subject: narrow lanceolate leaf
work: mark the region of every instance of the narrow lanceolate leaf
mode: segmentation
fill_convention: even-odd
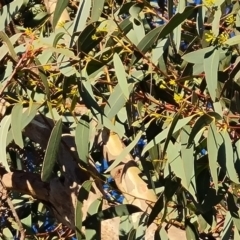
[[[23,107],[21,103],[16,103],[12,110],[11,119],[11,126],[13,137],[14,140],[17,145],[21,148],[25,147],[24,146],[22,136],[22,123],[21,125],[23,112]]]
[[[165,129],[160,133],[152,140],[145,146],[142,152],[142,156],[150,149],[165,139],[166,139],[168,133],[171,126],[171,124],[169,127]],[[190,122],[193,117],[194,116],[192,116],[179,120],[175,128],[174,129],[173,134],[175,133]]]
[[[20,0],[16,1],[12,1],[11,3],[7,4],[6,4],[1,8],[1,12],[0,31],[4,30],[7,25],[12,21],[12,16],[15,16],[19,11],[19,10],[22,6],[24,2],[23,0]]]
[[[235,164],[234,160],[234,156],[232,142],[230,138],[229,134],[226,130],[223,134],[224,143],[225,151],[225,160],[227,175],[230,180],[238,184],[239,182],[238,176],[234,165]],[[224,156],[223,157],[224,159]]]
[[[37,113],[39,108],[40,108],[41,104],[34,102],[29,104],[29,108],[27,108],[24,112],[23,110],[22,119],[21,126],[23,130],[29,123],[30,123]]]
[[[53,168],[55,164],[58,152],[59,146],[61,141],[62,129],[62,119],[59,119],[55,126],[54,127],[51,133],[48,143],[44,159],[43,164],[41,175],[42,182],[43,181],[47,181],[50,179],[52,172]]]
[[[187,189],[189,188],[191,181],[195,181],[194,178],[195,178],[194,173],[194,162],[193,158],[194,152],[194,147],[188,148],[187,147],[188,142],[189,134],[191,130],[189,124],[182,129],[182,130],[180,134],[181,138],[181,153],[183,164],[183,168],[185,173],[185,177]]]
[[[94,221],[93,224],[94,224],[94,228],[88,227],[90,228],[86,228],[85,232],[86,240],[93,240],[93,239],[97,240],[101,240],[101,222],[99,221]],[[100,199],[96,199],[89,207],[87,214],[91,216],[92,215],[96,214],[96,213],[101,211],[103,200],[102,198],[98,198]]]
[[[110,96],[108,100],[108,105],[107,103],[104,109],[104,114],[110,119],[111,119],[116,116],[119,112],[124,106],[127,101],[126,97],[125,97],[123,92],[119,84],[117,84],[114,89],[112,94]],[[129,84],[128,88],[128,92],[131,92],[133,88],[133,84]]]
[[[173,32],[174,35],[173,40],[175,44],[177,52],[179,51],[181,40],[181,25],[180,25],[176,27]],[[178,2],[177,11],[178,13],[182,13],[184,10],[186,6],[186,2],[187,1],[183,0]]]
[[[218,190],[218,168],[217,159],[219,147],[221,143],[221,137],[217,130],[217,128],[214,120],[212,122],[209,127],[208,132],[207,143],[207,147],[209,159],[209,164],[210,170],[214,185],[215,185],[215,189]]]
[[[0,157],[0,162],[7,171],[11,171],[10,170],[7,159],[6,151],[7,143],[6,145],[8,130],[9,132],[9,128],[11,121],[11,116],[7,115],[2,120],[0,124],[0,153],[1,159]]]
[[[178,26],[194,11],[195,7],[189,6],[187,7],[186,7],[182,13],[178,13],[173,16],[167,24],[163,27],[161,26],[156,28],[151,31],[141,40],[137,46],[137,49],[140,51],[134,53],[131,60],[131,64],[135,64],[138,60],[140,60],[142,56],[141,54],[144,54],[152,48],[153,43],[155,43],[158,39],[162,39],[172,32],[177,26]]]
[[[162,226],[160,230],[156,230],[155,234],[155,238],[153,239],[158,240],[169,240],[168,234],[167,233],[165,229],[165,227],[164,229]]]
[[[47,99],[50,100],[50,92],[48,82],[47,77],[45,73],[44,68],[43,68],[41,63],[36,57],[35,60],[36,64],[38,67],[39,71],[39,75],[43,83],[45,90],[46,96],[47,94]]]
[[[98,21],[99,17],[101,16],[105,1],[106,0],[93,0],[93,4],[91,14],[91,22],[95,22]]]
[[[76,128],[75,135],[75,141],[79,158],[82,161],[87,164],[88,163],[89,147],[90,128],[89,125],[89,118],[87,115],[83,115],[80,120]]]
[[[2,59],[8,52],[8,47],[7,49],[5,45],[4,45],[0,47],[0,60],[2,60]],[[18,39],[19,39],[22,34],[23,33],[18,33],[9,38],[10,41],[13,46]]]
[[[62,40],[62,37],[66,34],[64,32],[60,32],[56,34],[53,41],[53,46],[52,44],[53,48],[56,48],[58,43],[61,38]]]
[[[238,36],[235,36],[227,40],[224,44],[226,44],[230,46],[232,46],[240,43],[240,35],[236,35]]]
[[[158,39],[160,31],[162,30],[163,26],[159,26],[152,30],[147,34],[145,36],[139,43],[137,46],[137,48],[141,53],[145,54],[152,46]],[[140,53],[136,52],[132,55],[131,64],[134,64],[143,57],[142,56]]]
[[[137,144],[141,137],[143,133],[142,131],[139,131],[137,135],[133,141],[125,148],[124,149],[121,153],[115,160],[111,165],[105,172],[109,172],[117,166],[130,152]]]
[[[72,34],[76,32],[82,32],[85,27],[87,23],[88,17],[89,17],[92,3],[92,1],[86,0],[81,0],[79,6],[78,5],[78,10],[75,17],[73,24],[73,27],[71,33]],[[73,36],[70,43],[70,47],[72,47],[74,44],[74,40]]]
[[[215,35],[213,36],[218,36],[219,34],[219,25],[220,19],[222,15],[222,11],[221,8],[219,8],[215,11],[214,12],[214,18],[212,24],[212,33]]]
[[[112,206],[91,216],[87,217],[85,221],[83,222],[84,226],[88,227],[93,221],[101,221],[114,218],[117,217],[127,216],[132,214],[134,213],[141,212],[142,210],[136,206],[129,204],[124,204],[120,205]]]
[[[41,105],[42,104],[36,103],[30,103],[29,108],[23,110],[22,114],[21,115],[21,129],[24,129],[33,119],[38,111],[38,110]],[[7,135],[7,146],[13,139],[13,131],[9,131]],[[20,120],[18,117],[18,121]]]
[[[102,37],[99,37],[96,39],[92,37],[96,34],[97,29],[94,23],[91,24],[89,24],[80,34],[77,40],[77,47],[79,52],[81,51],[87,54],[90,51],[100,43],[102,39]]]
[[[87,200],[89,195],[90,189],[91,191],[92,181],[88,180],[82,184],[82,186],[79,191],[78,196],[77,204],[75,210],[75,218],[76,234],[77,240],[81,240],[82,238],[82,233],[81,235],[82,227],[82,222],[83,214],[82,210],[83,206],[83,202]]]
[[[186,239],[187,240],[197,240],[199,239],[199,235],[197,230],[194,224],[192,223],[191,223],[190,219],[187,219],[186,217],[185,223]]]
[[[18,58],[13,45],[11,42],[11,41],[8,37],[6,33],[2,31],[0,31],[0,37],[6,44],[9,50],[9,52],[12,58],[16,60],[18,59],[16,58]]]
[[[62,1],[57,1],[56,4],[55,10],[53,14],[53,17],[52,26],[54,30],[55,28],[56,27],[61,16],[63,12],[66,8],[69,2],[69,0],[60,0]]]
[[[165,142],[162,153],[162,156],[164,156],[168,146],[168,144],[171,138],[175,128],[178,121],[181,116],[181,111],[179,111],[174,117],[169,129]]]
[[[145,35],[145,31],[142,20],[139,16],[139,14],[142,10],[143,8],[144,7],[139,4],[134,4],[129,10],[129,14],[131,15],[130,20],[131,22],[132,20],[133,28],[134,32],[138,43],[142,40]]]
[[[215,102],[216,98],[216,93],[218,81],[218,69],[219,61],[220,57],[218,48],[212,47],[212,49],[205,54],[204,59],[204,68],[207,85],[209,93],[213,102]]]
[[[149,215],[147,226],[151,225],[151,224],[159,214],[162,210],[164,207],[164,196],[163,192],[162,192],[154,205]]]
[[[194,140],[198,133],[200,131],[205,127],[209,125],[214,119],[215,118],[217,120],[221,120],[221,116],[218,114],[214,112],[208,112],[208,113],[201,116],[198,119],[195,123],[189,136],[188,144],[188,148],[191,147],[194,141]]]
[[[115,71],[116,76],[118,80],[119,85],[122,91],[127,100],[129,98],[128,81],[127,81],[125,69],[123,64],[118,54],[115,53],[113,57],[113,60]]]
[[[228,211],[225,217],[223,229],[221,233],[221,238],[222,240],[226,240],[231,239],[232,230],[233,224],[233,220],[230,212]]]

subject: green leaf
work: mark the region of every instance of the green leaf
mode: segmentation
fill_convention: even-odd
[[[12,233],[9,228],[3,228],[2,232],[3,236],[7,239],[14,239],[14,237]]]
[[[82,210],[83,206],[83,202],[87,200],[89,195],[90,189],[91,191],[92,183],[94,183],[90,180],[86,180],[82,185],[79,191],[78,196],[77,204],[75,210],[75,217],[76,235],[77,239],[80,240],[82,239],[82,233],[81,235],[82,227],[82,220],[83,214]]]
[[[50,100],[50,92],[48,82],[47,77],[45,73],[44,68],[43,68],[41,63],[40,62],[37,58],[35,58],[35,62],[38,67],[39,71],[39,75],[43,83],[45,90],[46,96],[47,94],[47,99]]]
[[[0,153],[1,159],[0,157],[1,164],[4,166],[7,171],[11,171],[10,170],[7,159],[6,151],[7,143],[6,145],[7,137],[7,136],[9,129],[11,121],[11,117],[12,116],[8,115],[1,120],[0,127]]]
[[[162,40],[159,40],[157,45],[152,51],[152,62],[155,64],[157,64],[159,60],[159,59],[163,54],[165,50],[169,45],[169,40],[170,39],[166,38]]]
[[[69,0],[62,0],[60,1],[56,1],[56,6],[53,14],[53,18],[52,25],[53,29],[55,29],[61,16],[63,12],[66,8],[68,6]]]
[[[7,25],[12,21],[12,17],[14,17],[20,10],[23,4],[23,0],[17,0],[19,1],[14,1],[10,3],[5,5],[1,8],[0,25],[0,31],[4,30]]]
[[[212,22],[212,33],[215,35],[213,36],[218,36],[219,34],[219,27],[220,19],[222,15],[222,11],[221,8],[218,8],[218,9],[214,11],[214,18]]]
[[[225,217],[223,228],[222,232],[221,233],[221,240],[228,240],[232,238],[230,237],[232,233],[233,221],[232,217],[230,212],[228,211]]]
[[[166,231],[162,226],[159,232],[158,229],[155,233],[155,235],[154,240],[169,240],[168,235]]]
[[[133,229],[134,225],[133,224],[132,217],[130,216],[123,216],[121,217],[120,217],[119,234],[119,239],[124,239],[122,238],[126,239],[127,235],[128,237],[129,235]]]
[[[133,54],[131,61],[131,65],[135,64],[137,61],[141,59],[142,55],[143,54],[144,54],[151,49],[152,45],[159,39],[163,39],[164,38],[169,34],[189,16],[195,9],[195,7],[189,6],[187,7],[186,7],[182,13],[178,13],[173,16],[167,24],[163,27],[161,26],[156,28],[151,31],[141,40],[137,46],[137,48],[139,52]],[[141,54],[138,53],[141,52]]]
[[[56,34],[53,41],[53,46],[55,49],[60,39],[62,39],[62,37],[66,34],[62,32],[60,32]]]
[[[232,141],[230,137],[228,132],[226,131],[225,130],[222,134],[224,143],[224,148],[225,158],[223,157],[221,153],[221,160],[225,159],[225,161],[227,173],[228,178],[232,181],[239,184],[239,180],[238,177],[234,164],[235,164],[234,159],[234,155],[233,150]]]
[[[75,131],[75,141],[77,149],[78,154],[80,161],[82,161],[87,164],[88,164],[89,150],[89,142],[90,132],[89,123],[90,121],[88,116],[87,115],[83,115],[79,121]]]
[[[113,58],[113,54],[115,53],[119,53],[122,51],[122,47],[117,46],[115,47],[108,47],[104,49],[97,54],[95,56],[92,60],[87,63],[86,67],[86,71],[89,77],[92,77],[93,74],[97,72],[97,73],[107,64],[111,62]]]
[[[108,100],[108,105],[107,103],[104,109],[104,112],[106,116],[110,119],[111,119],[116,116],[125,104],[127,99],[126,99],[120,86],[120,84],[117,84],[114,89],[112,94],[110,96]],[[128,87],[128,92],[131,92],[133,88],[133,84],[129,84]]]
[[[145,31],[141,18],[139,17],[139,13],[142,11],[143,7],[143,5],[139,4],[134,4],[129,10],[129,14],[131,15],[130,20],[131,21],[133,25],[133,29],[135,33],[136,37],[138,41],[138,43],[142,40],[145,35]]]
[[[96,24],[89,24],[80,34],[77,41],[78,50],[79,52],[81,51],[85,53],[88,53],[102,41],[102,37],[97,37],[99,38],[95,39],[92,37],[96,34],[97,30],[97,27],[94,25]]]
[[[9,49],[5,47],[7,46],[4,45],[0,47],[0,60],[2,60],[8,52]],[[22,34],[23,33],[18,33],[16,34],[11,37],[10,36],[10,41],[13,46],[18,39],[19,39]]]
[[[177,52],[179,51],[181,40],[181,34],[182,36],[181,32],[182,34],[181,29],[181,25],[180,25],[174,29],[173,33],[174,37],[173,35],[173,40],[175,44]],[[184,0],[183,1],[179,1],[177,7],[177,11],[178,13],[182,13],[184,10],[186,6],[186,1]]]
[[[36,115],[41,104],[37,103],[33,103],[29,105],[29,108],[23,110],[22,114],[21,115],[21,130],[25,128],[33,119]],[[9,131],[7,135],[7,146],[13,139],[13,132],[11,131]]]
[[[118,166],[121,161],[125,158],[136,145],[140,139],[143,133],[141,130],[140,130],[132,142],[125,148],[124,149],[121,153],[114,161],[111,165],[105,172],[106,173],[110,172],[112,170],[117,166]]]
[[[139,43],[137,46],[137,49],[143,54],[145,54],[159,38],[160,31],[163,29],[163,26],[159,26],[152,30],[147,34],[145,36]],[[142,55],[138,52],[134,52],[133,56],[132,54],[131,65],[132,65],[136,63],[136,62],[142,58]]]
[[[187,190],[188,190],[190,185],[191,181],[195,181],[194,170],[194,158],[193,160],[194,152],[194,147],[187,148],[188,141],[189,137],[189,132],[190,134],[191,129],[189,125],[188,125],[184,127],[183,128],[180,134],[181,144],[181,155],[183,164],[183,168],[185,173],[185,177]]]
[[[173,15],[173,11],[174,5],[173,0],[169,0],[167,1],[168,13],[169,19],[171,19]]]
[[[135,237],[136,233],[136,229],[133,229],[129,232],[127,240],[135,240],[136,238]]]
[[[215,189],[218,190],[218,175],[217,170],[218,168],[217,159],[219,147],[221,143],[221,137],[217,130],[216,124],[213,120],[209,127],[207,139],[207,147],[209,159],[209,164],[210,170],[214,185],[215,185]]]
[[[89,227],[89,226],[94,220],[101,221],[114,218],[117,217],[127,216],[133,214],[133,213],[142,212],[142,210],[136,206],[128,204],[124,204],[120,205],[112,206],[104,210],[86,218],[86,219],[83,223],[84,226]]]
[[[90,216],[95,214],[100,211],[100,209],[103,203],[103,199],[101,198],[99,198],[95,200],[89,207],[88,211],[88,215],[90,215]]]
[[[129,99],[129,93],[130,95],[128,88],[128,81],[127,81],[125,69],[123,64],[118,54],[115,53],[113,57],[113,62],[117,79],[118,79],[118,83],[122,91],[122,92],[127,100]]]
[[[235,36],[227,40],[224,44],[231,46],[236,45],[240,43],[240,35],[236,35],[238,36]]]
[[[19,59],[18,58],[18,57],[14,49],[14,48],[13,44],[12,44],[10,39],[8,37],[5,32],[1,31],[0,32],[0,38],[7,44],[11,57],[15,60]]]
[[[199,238],[199,236],[196,228],[193,223],[192,223],[189,221],[191,220],[186,218],[185,222],[185,226],[186,236],[187,240],[198,240]]]
[[[186,54],[182,56],[182,59],[190,63],[199,64],[203,63],[204,57],[206,52],[208,52],[211,48],[212,50],[212,47],[208,47],[206,48],[200,49]]]
[[[25,110],[23,111],[21,121],[22,119],[21,126],[23,130],[33,119],[36,115],[41,105],[40,103],[32,102],[34,103],[30,103],[29,107]]]
[[[216,120],[220,120],[222,119],[220,115],[214,112],[208,112],[208,113],[201,116],[198,119],[195,123],[190,134],[188,142],[188,148],[192,146],[194,141],[195,137],[199,131],[200,131],[205,127],[211,123],[214,119],[215,118]]]
[[[80,80],[78,84],[79,86],[79,91],[80,95],[82,98],[87,108],[96,110],[98,113],[102,114],[102,110],[99,106],[95,99],[92,88],[91,83],[87,80],[82,80],[80,83]]]
[[[167,156],[168,162],[167,160],[167,165],[164,169],[164,176],[171,174],[171,170],[175,175],[181,179],[183,187],[187,189],[189,188],[189,186],[187,182],[185,169],[184,168],[184,160],[186,159],[183,159],[180,153],[181,153],[181,144],[176,142],[173,146],[173,142],[169,142],[169,146],[167,150]],[[192,157],[191,160],[193,161]]]
[[[92,114],[97,118],[99,124],[101,124],[108,129],[116,133],[121,137],[124,135],[124,132],[120,130],[115,126],[113,124],[105,115],[102,111],[102,110],[97,103],[94,98],[94,93],[93,95],[92,87],[89,81],[82,80],[80,85],[81,87],[79,91],[80,94],[86,106],[87,107],[91,110]]]
[[[93,0],[93,4],[91,14],[91,22],[95,22],[98,21],[102,13],[105,1],[106,0]]]
[[[208,90],[210,94],[212,101],[215,102],[216,98],[216,93],[218,81],[218,68],[220,57],[219,51],[217,48],[213,47],[206,53],[205,54],[203,64],[204,62],[204,66],[205,76],[207,84]]]
[[[12,110],[11,119],[11,128],[13,136],[13,138],[16,144],[21,148],[25,147],[24,146],[22,135],[22,123],[23,107],[21,103],[16,103],[18,104],[15,104]]]
[[[86,26],[88,18],[89,18],[90,12],[92,5],[92,1],[86,0],[81,0],[80,4],[79,4],[77,12],[74,20],[73,25],[72,31],[70,31],[71,35],[76,32],[80,32],[83,31]],[[71,39],[70,46],[68,47],[72,48],[74,44],[74,37],[72,37]]]
[[[234,229],[234,240],[236,240],[240,239],[240,235],[238,230],[235,226]]]
[[[52,131],[49,139],[46,151],[44,158],[43,165],[42,169],[41,176],[42,181],[46,182],[50,180],[51,174],[57,158],[58,150],[60,145],[62,132],[62,119],[59,119]]]
[[[109,47],[115,45],[116,42],[113,37],[114,36],[118,38],[121,38],[121,34],[124,33],[126,36],[127,34],[132,28],[132,23],[129,19],[131,18],[127,18],[125,19],[117,26],[121,29],[117,29],[119,30],[112,33],[112,34],[107,41],[106,46],[107,47]]]
[[[164,207],[164,196],[163,191],[158,198],[151,211],[149,215],[147,226],[150,226],[153,222],[155,219],[160,213]]]
[[[179,111],[174,117],[172,122],[169,128],[166,139],[164,145],[162,153],[162,156],[164,156],[168,146],[170,140],[172,136],[177,123],[181,116],[181,111]]]
[[[171,125],[160,133],[144,147],[144,148],[141,155],[143,156],[146,152],[157,144],[166,139],[168,132],[171,126]],[[190,122],[193,117],[194,116],[192,116],[179,120],[173,132],[173,134],[175,133]]]

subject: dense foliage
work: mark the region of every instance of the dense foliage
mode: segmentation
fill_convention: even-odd
[[[240,213],[239,208],[240,142],[239,138],[240,96],[240,3],[233,0],[178,1],[120,0],[58,0],[52,15],[46,7],[46,1],[34,0],[16,0],[9,3],[1,1],[0,28],[0,74],[1,86],[0,159],[2,168],[10,172],[18,171],[40,175],[42,181],[47,183],[54,179],[61,181],[62,175],[67,174],[59,161],[58,153],[63,134],[67,131],[74,137],[78,156],[79,171],[87,172],[91,180],[83,181],[76,208],[79,212],[91,189],[92,183],[100,181],[111,207],[108,214],[100,209],[104,197],[95,201],[88,210],[88,215],[94,215],[83,222],[82,214],[76,214],[76,227],[81,230],[82,223],[86,228],[86,239],[101,239],[101,234],[94,235],[88,228],[93,223],[118,216],[122,219],[127,216],[129,223],[119,225],[120,239],[141,239],[145,233],[145,229],[153,223],[157,224],[155,239],[168,239],[167,232],[171,225],[186,231],[186,239],[198,239],[203,235],[220,235],[222,239],[240,239]],[[1,239],[12,239],[23,235],[28,239],[67,239],[76,236],[73,228],[59,224],[47,203],[18,189],[4,193],[8,188],[1,182],[1,196],[6,196],[0,201]],[[26,127],[33,122],[36,116],[54,121],[55,125],[45,148],[29,137]],[[127,186],[136,180],[138,186],[145,182],[150,193],[145,195],[138,189],[135,198],[149,202],[150,210],[137,203],[129,202]],[[128,163],[132,159],[140,173],[122,182],[112,172],[121,165],[131,170]],[[110,130],[110,136],[119,136],[118,140],[106,150],[103,146],[108,144],[98,138],[105,129]],[[142,210],[147,215],[134,225],[127,215]],[[70,19],[62,21],[62,13],[67,10]],[[76,231],[77,239],[84,239],[83,234]],[[93,173],[89,165],[95,166],[99,173]],[[126,147],[119,146],[119,138],[123,141]],[[119,153],[111,158],[111,151]]]

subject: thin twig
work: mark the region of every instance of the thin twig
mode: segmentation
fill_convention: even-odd
[[[20,234],[20,240],[24,240],[25,238],[25,231],[16,211],[10,198],[9,197],[8,195],[6,200],[15,220],[18,225]],[[0,183],[5,190],[5,187],[1,180],[0,179]]]

